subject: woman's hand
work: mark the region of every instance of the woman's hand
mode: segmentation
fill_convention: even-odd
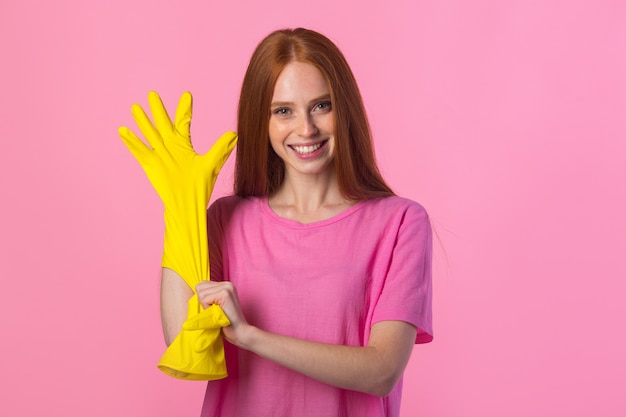
[[[216,304],[220,306],[230,321],[230,325],[222,329],[224,335],[229,342],[241,348],[246,348],[246,343],[247,337],[252,329],[252,326],[248,324],[241,309],[236,289],[232,283],[228,282],[203,281],[199,284],[195,286],[196,290],[197,296],[203,308],[208,308],[211,304]]]

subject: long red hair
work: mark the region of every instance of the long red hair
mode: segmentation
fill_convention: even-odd
[[[294,61],[312,64],[321,72],[328,82],[335,121],[334,134],[336,148],[334,162],[340,191],[344,197],[355,200],[394,195],[393,191],[383,180],[375,161],[370,128],[360,92],[353,74],[344,56],[332,41],[315,31],[298,28],[275,31],[267,36],[255,49],[243,81],[238,108],[238,141],[236,159],[234,193],[240,196],[269,196],[278,190],[284,179],[284,163],[273,150],[268,137],[271,101],[277,78],[287,64]]]

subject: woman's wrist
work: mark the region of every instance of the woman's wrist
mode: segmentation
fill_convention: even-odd
[[[256,342],[259,338],[261,331],[260,329],[252,325],[246,323],[243,328],[239,329],[236,339],[229,339],[234,345],[241,349],[252,351],[257,342]]]

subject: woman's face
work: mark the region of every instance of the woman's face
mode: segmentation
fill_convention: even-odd
[[[276,82],[272,99],[269,126],[269,136],[272,147],[279,157],[284,161],[286,178],[295,175],[318,175],[326,173],[331,169],[334,153],[334,117],[328,84],[320,71],[311,64],[294,61],[288,64],[280,74]]]

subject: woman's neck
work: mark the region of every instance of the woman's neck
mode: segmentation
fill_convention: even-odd
[[[303,176],[297,177],[287,176],[278,191],[268,198],[270,207],[278,216],[304,223],[309,223],[323,220],[332,217],[353,205],[355,201],[347,199],[341,194],[336,177],[333,173],[325,176]]]

